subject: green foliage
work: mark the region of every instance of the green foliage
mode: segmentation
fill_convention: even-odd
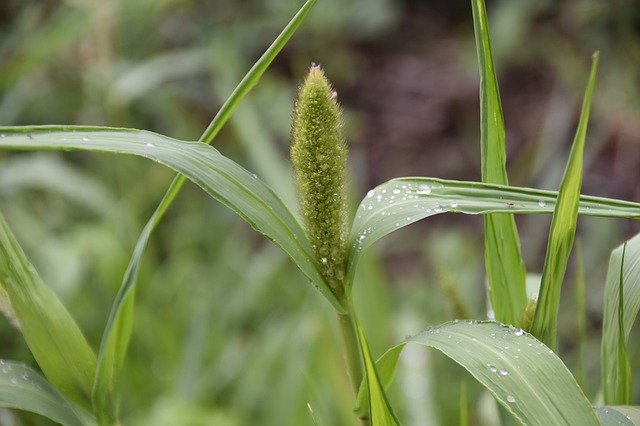
[[[64,425],[75,426],[83,426],[94,424],[90,419],[78,409],[73,407],[51,384],[36,371],[22,364],[0,359],[0,407],[14,408],[38,413]]]
[[[346,172],[347,150],[342,133],[341,113],[333,90],[320,67],[313,65],[299,91],[295,108],[292,135],[291,157],[295,171],[301,211],[308,235],[324,277],[338,297],[343,293],[345,269],[344,262],[346,250],[346,230],[347,222],[345,176]]]
[[[485,261],[489,295],[496,319],[506,324],[516,324],[520,319],[526,304],[526,273],[520,250],[520,242],[513,214],[492,214],[484,216],[485,236]],[[484,0],[471,0],[475,33],[476,46],[480,71],[481,159],[482,182],[508,185],[506,166],[506,141],[504,119],[493,59]]]
[[[66,396],[78,403],[88,407],[90,393],[96,362],[95,355],[86,340],[81,330],[53,291],[45,285],[25,255],[9,228],[2,215],[0,215],[0,284],[8,294],[22,333],[34,357],[49,380]]]
[[[610,257],[605,285],[603,322],[601,352],[601,375],[604,403],[610,405],[625,405],[630,403],[630,383],[627,344],[631,329],[635,322],[640,306],[640,236],[636,236],[613,250]]]
[[[550,231],[537,306],[530,332],[554,349],[557,345],[557,321],[560,302],[560,293],[575,236],[582,178],[583,155],[590,109],[600,55],[596,53],[593,57],[591,70],[583,101],[580,119],[558,196],[558,201],[555,208]]]
[[[37,71],[66,48],[77,32],[85,31],[92,56],[87,62],[81,94],[37,90],[46,110],[45,97],[91,105],[90,98],[107,99],[75,116],[60,114],[66,120],[130,123],[162,111],[155,123],[179,138],[131,129],[78,126],[0,127],[0,150],[89,151],[145,157],[178,173],[142,231],[127,265],[128,245],[139,230],[136,221],[150,212],[170,175],[133,159],[73,154],[37,161],[26,155],[9,155],[0,172],[0,196],[17,238],[1,220],[0,309],[16,326],[3,348],[15,358],[29,357],[13,340],[20,331],[49,382],[30,369],[4,360],[0,367],[0,406],[35,412],[65,424],[129,424],[350,424],[356,421],[345,366],[356,391],[356,415],[372,425],[433,422],[473,424],[502,422],[478,395],[493,395],[506,417],[528,424],[631,424],[638,419],[638,408],[619,405],[631,403],[628,337],[638,310],[635,240],[613,254],[606,286],[602,349],[603,392],[607,406],[594,409],[561,360],[552,352],[558,323],[559,295],[578,215],[639,219],[639,203],[579,195],[588,109],[596,71],[593,66],[571,157],[559,192],[507,186],[505,128],[484,1],[471,1],[480,73],[482,183],[416,177],[393,179],[369,191],[359,206],[348,234],[346,153],[340,109],[331,86],[317,66],[302,84],[294,115],[292,158],[296,171],[302,216],[295,213],[293,185],[276,141],[285,139],[292,84],[274,75],[265,78],[264,91],[246,98],[317,2],[308,0],[227,98],[248,51],[255,55],[264,48],[262,35],[285,11],[276,1],[261,5],[254,21],[239,20],[236,35],[217,24],[202,32],[200,46],[183,48],[184,39],[170,40],[176,50],[149,57],[147,45],[158,41],[153,21],[173,3],[142,0],[122,3],[124,43],[101,50],[95,40],[111,40],[113,5],[60,7],[50,26],[38,25],[31,42],[19,43],[46,8],[34,5],[25,6],[24,21],[11,24],[11,37],[0,43],[0,62],[8,56],[10,66],[0,69],[1,87],[12,92],[0,101],[0,121],[20,114],[9,111],[30,89],[22,75]],[[407,233],[395,233],[389,244],[431,254],[419,279],[394,272],[394,285],[385,286],[388,277],[373,252],[364,260],[365,249],[384,236],[427,217],[446,212],[484,215],[486,273],[490,303],[499,321],[525,328],[518,329],[494,322],[454,322],[431,328],[388,349],[376,364],[372,356],[390,345],[389,337],[444,320],[451,314],[434,288],[458,289],[456,279],[468,277],[457,311],[480,317],[482,294],[470,255],[477,243],[466,230],[454,244],[436,240],[422,246]],[[309,22],[311,30],[287,55],[295,72],[322,43],[333,47],[323,62],[338,79],[355,77],[355,61],[342,46],[339,29],[363,38],[374,26],[360,27],[367,15],[381,28],[393,17],[387,0],[367,0],[339,9],[329,0]],[[526,275],[513,214],[550,214],[554,212],[539,305]],[[222,105],[197,142],[183,142],[201,129],[199,105],[212,105],[201,79],[186,90],[176,90],[180,79],[212,74],[213,92]],[[278,247],[258,242],[224,210],[187,190],[171,215],[167,214],[187,180],[195,183]],[[399,356],[409,342],[435,348],[456,362],[445,363]],[[224,155],[207,145],[219,137],[240,139],[243,154],[261,178],[239,166],[233,146],[221,145]],[[59,259],[75,259],[76,279],[50,280],[46,269],[63,270],[70,263]],[[439,387],[428,401],[413,399],[417,386],[406,376]],[[425,364],[432,368],[398,374],[399,386],[391,386],[398,364]],[[211,6],[218,19],[237,20],[225,0]],[[445,285],[430,282],[429,269],[438,271],[435,281],[448,280],[442,265],[463,271]],[[102,316],[123,270],[124,276],[102,334]],[[17,243],[21,240],[51,287],[44,285]],[[92,343],[100,342],[98,361],[70,312],[79,319]],[[301,277],[310,281],[330,303],[318,305],[316,293],[299,284]],[[336,312],[346,351],[336,350]],[[535,311],[533,330],[543,336],[543,343],[526,333]],[[110,57],[136,45],[139,49],[110,63]],[[593,303],[591,292],[584,292],[580,313]],[[111,64],[114,71],[99,75],[99,61]],[[93,172],[113,178],[109,184],[96,182]],[[320,37],[313,32],[328,25],[335,29]],[[478,380],[467,387],[466,371]],[[505,37],[496,37],[498,56]],[[66,217],[57,212],[73,202]],[[300,272],[286,268],[288,257]],[[49,197],[59,204],[40,206]],[[516,167],[516,180],[527,174]]]

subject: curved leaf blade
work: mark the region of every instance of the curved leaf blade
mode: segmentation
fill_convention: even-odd
[[[399,423],[389,403],[372,357],[363,331],[360,325],[356,323],[360,348],[362,356],[364,362],[367,392],[368,404],[371,423],[372,426],[397,426]]]
[[[9,297],[11,306],[19,323],[21,331],[34,357],[49,380],[65,395],[79,403],[89,407],[91,390],[96,363],[95,355],[77,324],[53,291],[45,285],[27,258],[0,212],[0,287],[4,288]]]
[[[309,243],[300,224],[273,191],[258,178],[207,144],[181,141],[147,131],[93,127],[37,126],[36,127],[0,128],[4,137],[0,137],[0,149],[29,150],[74,150],[135,155],[147,158],[164,165],[182,174],[202,188],[210,195],[233,210],[253,227],[284,250],[302,271],[339,311],[343,310],[342,306],[322,279]]]
[[[531,332],[552,348],[556,348],[557,330],[557,320],[560,302],[560,292],[575,237],[582,179],[583,155],[591,102],[599,60],[599,54],[595,53],[593,57],[590,75],[584,97],[579,121],[569,158],[560,188],[557,204],[554,210],[545,258],[538,301],[531,328]]]
[[[376,241],[394,231],[424,218],[447,212],[471,214],[503,213],[507,212],[518,214],[552,213],[558,192],[474,182],[469,182],[417,177],[407,177],[390,180],[370,191],[359,205],[351,230],[349,240],[350,252],[348,262],[348,282],[350,282],[363,251]],[[640,203],[588,196],[581,196],[578,213],[585,215],[640,219]]]
[[[513,214],[489,214],[484,216],[485,238],[485,264],[491,302],[497,320],[504,323],[515,324],[519,321],[527,301],[526,292],[526,272],[521,253],[519,237]],[[484,0],[472,0],[472,8],[476,46],[480,75],[481,155],[482,182],[508,185],[506,166],[506,142],[504,118],[492,54],[486,9]]]
[[[455,321],[435,327],[410,338],[405,343],[412,342],[435,348],[454,360],[468,371],[495,396],[501,405],[522,423],[529,425],[567,424],[598,425],[598,420],[592,407],[570,372],[558,357],[549,348],[526,332],[494,322]]]
[[[595,409],[602,426],[609,426],[630,425],[628,426],[640,425],[640,407],[636,406],[607,406],[603,407],[599,407]]]
[[[625,347],[640,308],[640,234],[613,250],[610,257],[604,292],[603,335],[601,345],[601,374],[604,399],[605,404],[619,404],[626,400],[619,386],[624,377],[620,377],[626,369],[621,364],[620,353]],[[623,293],[622,326],[622,333],[619,332],[620,302],[620,289]]]
[[[185,181],[185,175],[179,175],[174,179],[160,203],[146,224],[137,242],[118,294],[112,308],[102,341],[93,393],[93,402],[97,412],[106,413],[113,417],[117,417],[117,397],[119,376],[124,362],[131,331],[131,325],[133,321],[134,303],[133,299],[139,265],[151,235],[181,189]],[[317,0],[307,0],[274,41],[248,72],[224,103],[198,141],[210,144],[232,115],[241,101],[258,82],[271,63],[293,35],[311,11]],[[315,276],[309,278],[322,288],[323,281],[314,281]]]
[[[24,410],[39,414],[64,425],[79,426],[96,423],[88,419],[81,419],[68,401],[53,388],[49,382],[36,371],[22,364],[10,361],[0,360],[0,407]]]

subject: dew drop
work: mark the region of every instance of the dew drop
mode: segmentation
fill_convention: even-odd
[[[539,206],[542,207],[546,207],[546,202],[543,200],[539,200],[538,203]]]
[[[401,192],[400,189],[394,189],[392,192],[395,194],[399,194]]]
[[[84,138],[83,136],[82,141],[87,142],[89,141],[89,138],[85,137]]]
[[[372,204],[368,205],[367,209],[370,210],[372,210],[373,206],[371,205]]]
[[[146,146],[149,147],[154,147],[155,145],[151,143],[146,143]]]
[[[450,202],[450,207],[454,208],[458,207],[459,204],[458,201],[455,200]]]
[[[327,264],[327,259],[326,257],[322,257],[321,259],[321,263],[326,264]]]
[[[524,332],[521,328],[516,328],[514,332],[515,335],[517,336],[521,336],[525,333]]]
[[[369,190],[367,193],[367,198],[372,198],[375,193],[373,190]]]
[[[507,395],[507,398],[506,398],[509,403],[515,403],[516,401],[516,399],[511,395]]]
[[[442,206],[439,204],[437,204],[434,209],[435,212],[442,212],[443,210]]]
[[[427,195],[431,193],[431,188],[426,184],[420,184],[418,187],[418,194],[420,194]]]
[[[502,369],[499,371],[500,375],[505,376],[509,375],[508,374],[508,371],[506,369]]]
[[[487,363],[487,366],[491,372],[496,373],[498,371],[496,367],[495,366],[495,365],[489,363],[488,365]]]

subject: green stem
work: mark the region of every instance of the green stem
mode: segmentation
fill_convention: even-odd
[[[351,380],[356,399],[364,376],[363,365],[361,355],[360,345],[356,329],[356,320],[355,311],[349,299],[345,304],[345,313],[338,314],[338,320],[342,334],[346,354],[348,369],[348,374]],[[360,418],[364,426],[369,424],[368,417]]]

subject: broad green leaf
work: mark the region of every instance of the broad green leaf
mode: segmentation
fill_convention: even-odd
[[[133,321],[134,293],[138,269],[150,236],[181,189],[186,179],[184,174],[176,177],[171,184],[160,203],[148,221],[139,237],[116,299],[112,307],[101,345],[93,393],[93,401],[96,412],[117,418],[117,396],[119,379],[131,333],[131,325]],[[298,223],[277,197],[267,188],[256,180],[259,186],[258,190],[268,196],[267,203],[274,202],[278,207],[266,206],[259,199],[257,203],[246,202],[253,197],[242,197],[240,193],[248,189],[236,184],[225,189],[234,189],[241,202],[233,208],[255,228],[273,240],[292,256],[291,249],[296,253],[294,260],[315,285],[336,304],[335,296],[326,293],[327,289],[315,266],[311,267],[313,261],[308,252],[308,244]],[[200,142],[210,144],[231,116],[240,102],[258,82],[265,71],[305,19],[317,0],[308,0],[244,77],[220,109],[200,138]],[[283,211],[286,219],[294,229],[284,231],[286,235],[279,239],[263,229],[259,223],[253,223],[253,216],[261,216],[265,225],[269,225],[272,215],[278,216],[278,211]],[[233,163],[230,168],[236,171],[237,177],[241,176],[245,180],[248,173]],[[227,205],[232,206],[231,201],[226,200],[223,193],[218,193],[218,199]],[[298,244],[305,246],[302,250],[293,247]],[[291,237],[296,241],[283,242]],[[233,178],[222,173],[220,177]],[[226,164],[232,164],[228,159]]]
[[[640,233],[624,244],[613,250],[610,257],[604,292],[603,325],[603,334],[601,346],[601,374],[604,399],[605,404],[622,404],[625,399],[622,390],[619,386],[625,379],[619,376],[625,371],[624,365],[620,365],[620,353],[624,351],[631,329],[634,324],[640,308]],[[621,283],[623,295],[623,310],[622,333],[619,332],[620,300]],[[622,260],[624,252],[624,265]]]
[[[527,301],[526,294],[526,273],[521,254],[519,238],[513,214],[489,214],[484,216],[485,236],[485,263],[491,303],[497,320],[504,323],[515,324],[520,320]],[[504,119],[497,80],[492,55],[488,22],[484,0],[471,0],[472,6],[476,45],[480,74],[481,155],[482,182],[508,185],[506,166],[506,143]]]
[[[631,426],[636,425],[640,425],[640,407],[634,406],[606,406],[604,407],[598,407],[596,411],[602,426],[610,426],[627,425]]]
[[[591,70],[582,106],[580,118],[567,165],[565,170],[552,220],[543,270],[541,285],[537,306],[531,328],[532,333],[552,348],[556,348],[557,326],[557,319],[560,301],[560,293],[567,265],[574,241],[579,207],[582,176],[583,155],[591,102],[599,59],[599,54],[595,53],[593,57]]]
[[[515,214],[550,213],[554,210],[557,192],[473,182],[454,181],[431,178],[408,177],[391,180],[369,191],[359,206],[351,230],[349,240],[350,252],[348,262],[348,282],[350,282],[363,251],[377,240],[396,230],[427,217],[446,212],[473,214],[481,214],[501,212],[510,212]],[[619,217],[640,219],[640,204],[631,202],[588,196],[581,196],[578,214],[608,217]]]
[[[0,360],[0,407],[24,410],[39,414],[66,426],[96,424],[85,414],[79,415],[69,402],[43,377],[36,371],[22,364],[10,361]]]
[[[235,211],[254,228],[276,243],[290,256],[303,272],[337,309],[342,310],[341,305],[321,278],[309,244],[302,228],[276,195],[259,179],[206,144],[180,141],[145,131],[109,129],[84,127],[34,127],[30,128],[0,128],[4,137],[0,137],[0,148],[28,150],[83,150],[137,155],[148,158],[174,169],[200,186],[212,196]],[[116,331],[112,338],[121,337],[102,346],[101,353],[108,354],[110,366],[103,377],[105,389],[115,389],[115,374],[119,371],[126,347],[122,338],[130,334],[130,316],[126,310],[131,308],[127,304],[133,285],[141,256],[150,234],[165,210],[158,210],[141,235],[114,306],[119,308],[112,311],[107,329]],[[176,194],[175,187],[167,198],[172,199]],[[169,205],[163,201],[162,206],[166,209]],[[118,314],[121,308],[124,315]]]
[[[413,342],[434,348],[442,352],[467,370],[483,385],[490,391],[501,405],[523,424],[532,425],[559,425],[563,424],[588,425],[599,425],[596,414],[570,372],[553,351],[529,334],[521,330],[490,321],[454,321],[430,329],[406,340],[404,344]]]
[[[362,329],[359,324],[356,324],[359,342],[364,363],[366,382],[367,383],[370,421],[372,426],[377,426],[398,425],[399,423],[389,403],[379,376],[375,363],[372,359],[366,339]]]
[[[19,322],[21,331],[34,357],[49,380],[65,395],[77,402],[88,407],[96,362],[95,356],[80,329],[64,306],[53,291],[45,285],[25,255],[1,214],[0,215],[0,285],[8,294],[12,307]]]

